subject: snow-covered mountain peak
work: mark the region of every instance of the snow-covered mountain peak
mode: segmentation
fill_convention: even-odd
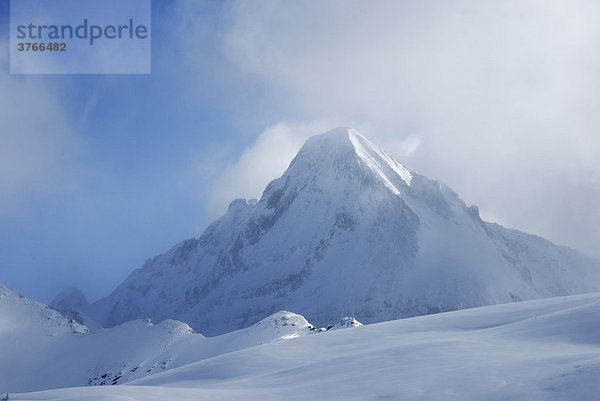
[[[65,310],[74,310],[83,308],[87,306],[88,302],[84,294],[79,288],[75,287],[69,287],[64,289],[56,295],[49,305],[51,307],[55,309],[60,311]]]
[[[156,321],[173,318],[184,321],[197,331],[212,336],[251,326],[278,310],[294,310],[320,328],[347,316],[354,316],[364,323],[511,301],[600,290],[600,263],[570,250],[556,246],[539,238],[484,222],[474,207],[468,207],[458,195],[442,183],[408,171],[384,152],[352,129],[339,128],[311,138],[305,143],[283,175],[269,183],[258,202],[234,201],[223,216],[211,224],[200,237],[183,241],[164,254],[150,260],[132,274],[109,296],[89,306],[84,312],[104,325],[110,327],[132,319],[150,317]]]
[[[339,185],[341,177],[364,184],[370,182],[369,171],[390,190],[395,194],[401,194],[402,188],[410,185],[413,175],[403,166],[388,155],[378,147],[352,128],[340,127],[322,134],[316,135],[308,139],[292,162],[284,177],[299,177],[304,179],[303,183],[310,182],[321,176],[321,181],[330,184],[336,180]]]

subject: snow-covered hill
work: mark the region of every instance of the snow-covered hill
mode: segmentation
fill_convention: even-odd
[[[147,261],[142,268],[136,270],[109,296],[86,308],[85,312],[107,327],[135,319],[148,317],[158,321],[169,318],[185,321],[198,331],[208,335],[215,335],[248,326],[279,310],[294,310],[321,327],[348,315],[368,323],[424,314],[527,299],[600,291],[600,262],[537,237],[482,221],[475,206],[469,207],[446,185],[409,171],[352,129],[341,128],[308,139],[283,176],[268,185],[259,201],[234,200],[226,214],[208,227],[201,237],[180,243],[164,254]]]
[[[313,326],[301,316],[283,310],[247,328],[217,337],[207,338],[194,332],[187,324],[172,320],[166,320],[154,325],[150,320],[134,320],[109,329],[100,329],[94,332],[44,305],[27,299],[0,285],[0,393],[91,385],[112,385],[124,383],[160,372],[219,355],[270,342],[289,339],[324,331]],[[343,322],[331,328],[355,327],[361,324],[347,317]]]
[[[316,399],[339,400],[429,400],[434,401],[525,400],[596,400],[600,391],[600,293],[496,305],[387,322],[264,344],[218,355],[172,369],[170,365],[163,372],[115,386],[74,388],[10,395],[10,400],[137,400],[142,401],[207,399],[214,400],[299,400]]]

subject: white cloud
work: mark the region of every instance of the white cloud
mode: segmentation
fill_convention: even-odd
[[[75,162],[81,149],[81,142],[71,127],[61,107],[57,94],[51,93],[40,80],[26,76],[0,74],[0,195],[0,213],[12,213],[34,196],[47,196],[60,193],[71,186],[74,178],[78,174],[74,171]],[[6,43],[0,41],[0,54],[7,54]],[[0,59],[1,64],[7,61]]]
[[[326,131],[336,125],[331,122],[321,121],[303,124],[280,123],[263,131],[249,147],[245,149],[238,159],[228,163],[224,169],[216,175],[215,183],[212,189],[209,205],[209,214],[214,218],[221,216],[231,201],[237,198],[260,198],[263,190],[270,181],[280,176],[285,170],[306,139],[314,134]]]

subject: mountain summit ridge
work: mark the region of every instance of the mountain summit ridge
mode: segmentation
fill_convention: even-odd
[[[444,184],[408,170],[352,128],[338,128],[308,139],[282,176],[269,183],[258,201],[234,200],[224,215],[209,225],[200,237],[181,242],[164,254],[149,260],[132,274],[107,297],[87,307],[84,312],[109,327],[128,320],[147,317],[157,320],[169,318],[184,321],[200,332],[212,335],[246,327],[279,310],[293,310],[320,326],[350,315],[365,323],[448,310],[557,295],[564,295],[600,290],[600,262],[537,237],[484,222],[475,207],[468,207],[457,194]]]

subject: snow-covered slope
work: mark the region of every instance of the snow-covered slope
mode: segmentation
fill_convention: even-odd
[[[26,299],[0,285],[0,393],[89,385],[112,385],[124,383],[163,371],[222,354],[275,341],[294,338],[326,330],[315,328],[303,317],[290,312],[282,311],[266,318],[248,328],[217,337],[207,338],[194,332],[187,324],[172,320],[166,320],[154,325],[150,320],[134,320],[115,327],[91,332],[88,328],[44,305]],[[358,324],[344,326],[352,327]]]
[[[449,310],[544,297],[600,291],[600,262],[537,237],[481,221],[476,206],[468,207],[448,186],[409,171],[352,129],[341,128],[308,139],[283,176],[268,185],[259,201],[234,200],[226,214],[208,227],[201,237],[180,243],[164,254],[147,261],[142,268],[134,271],[112,294],[87,308],[86,312],[105,326],[112,326],[132,319],[149,317],[155,320],[173,318],[186,322],[205,335],[215,335],[248,326],[279,310],[293,310],[320,326],[350,315],[366,323]]]
[[[64,338],[77,339],[89,332],[88,328],[46,306],[27,299],[11,291],[0,284],[0,392],[13,391],[17,389],[48,388],[53,388],[53,376],[60,367],[60,357],[55,364],[51,363],[51,359],[58,356],[53,353],[55,345],[61,343]],[[27,385],[30,380],[34,380],[40,385],[32,386]],[[79,383],[66,381],[64,385]]]
[[[339,400],[421,400],[436,401],[525,400],[596,400],[600,391],[600,293],[497,305],[387,322],[270,343],[216,356],[117,386],[76,388],[10,395],[10,400],[142,400],[146,401],[206,399],[215,400],[299,400],[316,399]]]

